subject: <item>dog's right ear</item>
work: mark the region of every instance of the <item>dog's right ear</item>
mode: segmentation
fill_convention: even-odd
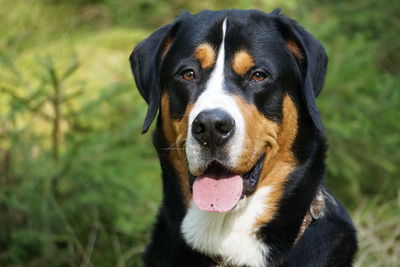
[[[149,128],[156,115],[160,105],[161,94],[160,67],[160,63],[170,47],[172,42],[171,32],[174,27],[174,24],[170,24],[160,28],[152,34],[146,39],[140,42],[135,48],[130,57],[130,63],[137,87],[140,93],[147,103],[148,107],[147,113],[143,124],[142,133],[146,133]]]
[[[273,11],[273,15],[277,16],[277,21],[280,31],[287,40],[287,47],[292,52],[298,63],[302,73],[302,87],[301,89],[304,101],[308,110],[308,113],[317,129],[322,132],[323,128],[319,111],[316,104],[316,98],[321,91],[323,86],[327,67],[328,58],[324,49],[320,42],[315,39],[312,35],[305,30],[293,20],[283,15],[279,14],[279,11]]]

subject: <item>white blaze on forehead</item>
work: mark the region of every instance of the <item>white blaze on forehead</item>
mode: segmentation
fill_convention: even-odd
[[[228,113],[235,120],[235,132],[234,134],[226,145],[226,150],[230,153],[227,155],[230,167],[234,167],[235,161],[241,153],[242,147],[244,140],[244,121],[239,109],[231,95],[230,96],[226,90],[224,82],[225,78],[224,72],[225,58],[225,40],[227,19],[225,18],[222,25],[222,33],[223,31],[222,41],[219,49],[215,67],[206,85],[206,88],[197,100],[189,116],[188,138],[187,141],[186,152],[189,164],[189,169],[192,171],[201,167],[201,148],[197,142],[194,139],[191,133],[191,127],[192,123],[199,113],[206,110],[217,109],[221,109]]]

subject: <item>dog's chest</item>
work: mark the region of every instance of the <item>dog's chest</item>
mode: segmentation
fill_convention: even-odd
[[[257,219],[264,212],[269,189],[266,187],[258,189],[254,195],[241,201],[235,209],[226,213],[216,213],[204,212],[200,210],[192,203],[182,223],[181,228],[185,241],[193,248],[210,256],[216,256],[221,259],[226,264],[237,266],[246,266],[257,267],[266,266],[266,260],[268,252],[268,246],[256,237],[257,228],[254,226]]]

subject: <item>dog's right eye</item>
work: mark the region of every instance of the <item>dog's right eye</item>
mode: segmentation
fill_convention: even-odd
[[[251,81],[258,82],[265,80],[267,78],[267,74],[263,72],[259,71],[257,71],[253,73],[251,77]]]
[[[185,80],[190,81],[196,78],[196,76],[194,70],[190,69],[188,70],[186,70],[182,72],[180,76]]]

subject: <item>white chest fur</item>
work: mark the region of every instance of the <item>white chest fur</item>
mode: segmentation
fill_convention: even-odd
[[[232,265],[258,267],[266,266],[266,259],[268,252],[268,247],[256,238],[256,233],[257,229],[253,226],[257,218],[262,215],[265,208],[266,199],[270,190],[267,186],[259,189],[250,197],[241,200],[238,204],[232,211],[225,213],[212,213],[199,210],[192,202],[182,223],[181,228],[185,241],[193,248],[210,256],[218,256],[222,258],[224,262]]]

